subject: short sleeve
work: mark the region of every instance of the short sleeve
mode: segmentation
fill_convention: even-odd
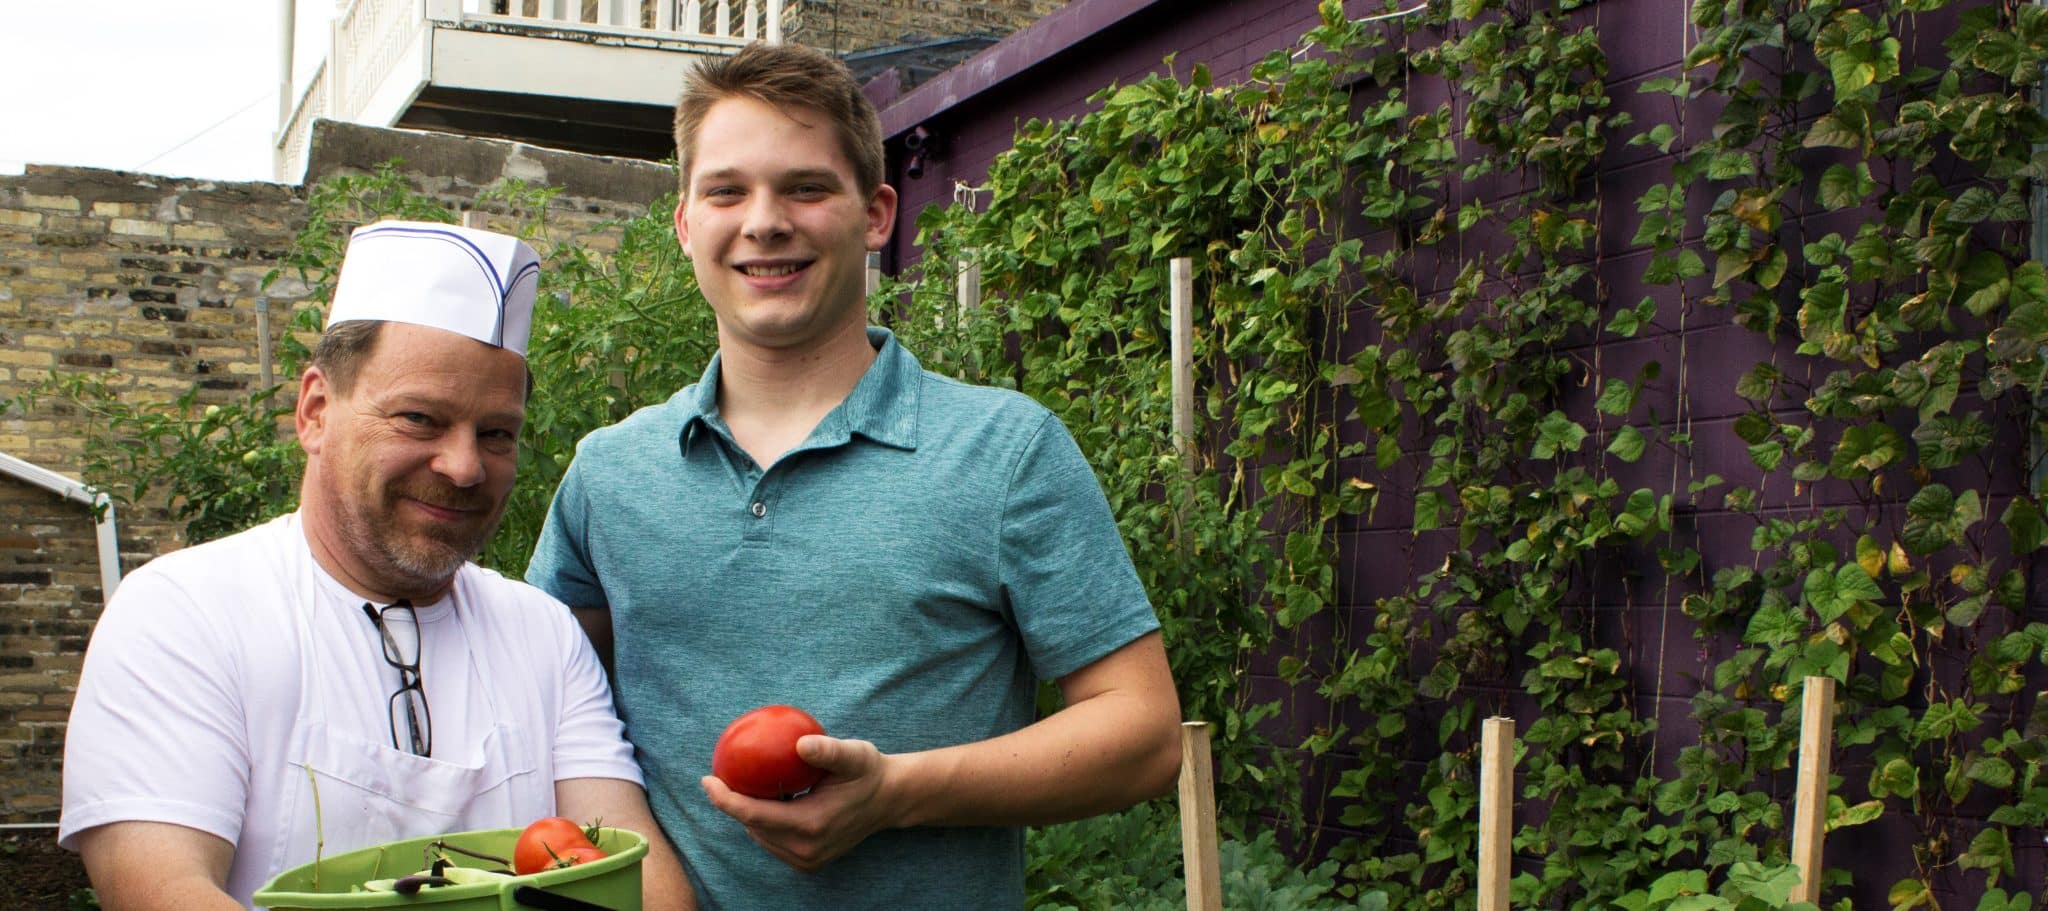
[[[554,741],[554,765],[556,781],[578,778],[613,778],[644,784],[642,774],[624,737],[623,726],[616,713],[607,677],[593,648],[568,613],[557,607],[553,612],[557,619],[556,632],[562,643],[560,651],[562,665],[561,708]]]
[[[1000,526],[999,579],[1037,677],[1053,680],[1077,671],[1159,626],[1096,476],[1075,442],[1056,417],[1048,413],[1020,455],[1010,480]]]
[[[588,499],[582,490],[585,448],[579,443],[578,451],[556,491],[525,573],[525,581],[573,608],[609,609],[609,601],[592,565],[588,551]]]
[[[78,832],[114,822],[147,821],[178,824],[212,833],[234,844],[239,838],[249,785],[250,752],[235,647],[242,640],[231,631],[217,628],[217,620],[175,581],[146,567],[125,579],[99,620],[89,644],[66,733],[59,842],[71,848]]]

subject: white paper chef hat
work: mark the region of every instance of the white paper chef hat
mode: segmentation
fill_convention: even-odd
[[[525,355],[539,275],[538,255],[526,243],[508,235],[438,223],[387,220],[360,227],[352,233],[329,311],[327,325],[354,320],[380,320],[404,322],[448,330]]]

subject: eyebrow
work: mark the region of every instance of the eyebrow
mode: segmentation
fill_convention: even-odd
[[[836,185],[842,182],[841,176],[829,168],[795,168],[775,175],[778,180],[785,182],[800,180],[829,182]],[[741,168],[733,167],[698,173],[692,185],[710,181],[728,180],[744,176],[745,172]]]

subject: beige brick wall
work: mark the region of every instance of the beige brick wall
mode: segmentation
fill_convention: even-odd
[[[784,25],[789,40],[840,52],[859,51],[921,40],[968,35],[1003,36],[1024,27],[1063,5],[1066,0],[798,0]]]
[[[257,303],[264,275],[279,266],[306,214],[302,187],[188,180],[88,169],[34,166],[24,175],[0,175],[0,402],[12,398],[58,371],[119,371],[122,395],[165,401],[198,386],[203,401],[227,401],[259,386]],[[102,607],[95,529],[88,509],[12,477],[0,475],[0,823],[56,821],[59,805],[63,727],[90,631]],[[616,230],[605,222],[639,215],[651,199],[603,199],[605,193],[657,194],[673,186],[672,172],[658,166],[520,149],[498,142],[335,125],[315,140],[316,174],[348,173],[398,156],[427,170],[413,180],[453,209],[467,210],[507,166],[492,163],[540,154],[550,167],[550,183],[571,188],[550,202],[547,237],[602,252],[617,248]],[[0,410],[0,451],[76,478],[79,474],[84,419],[72,408],[47,400],[33,411]],[[146,506],[117,513],[122,563],[127,571],[182,543],[178,528]],[[269,288],[272,332],[282,332],[288,310],[306,294],[302,284],[288,275]],[[506,213],[501,202],[485,204],[486,227],[511,228],[531,213]]]

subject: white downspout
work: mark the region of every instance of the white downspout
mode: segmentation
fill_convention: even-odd
[[[0,472],[38,486],[68,500],[82,504],[96,511],[97,542],[103,604],[111,599],[121,577],[114,505],[106,494],[71,478],[4,453],[0,453]]]

